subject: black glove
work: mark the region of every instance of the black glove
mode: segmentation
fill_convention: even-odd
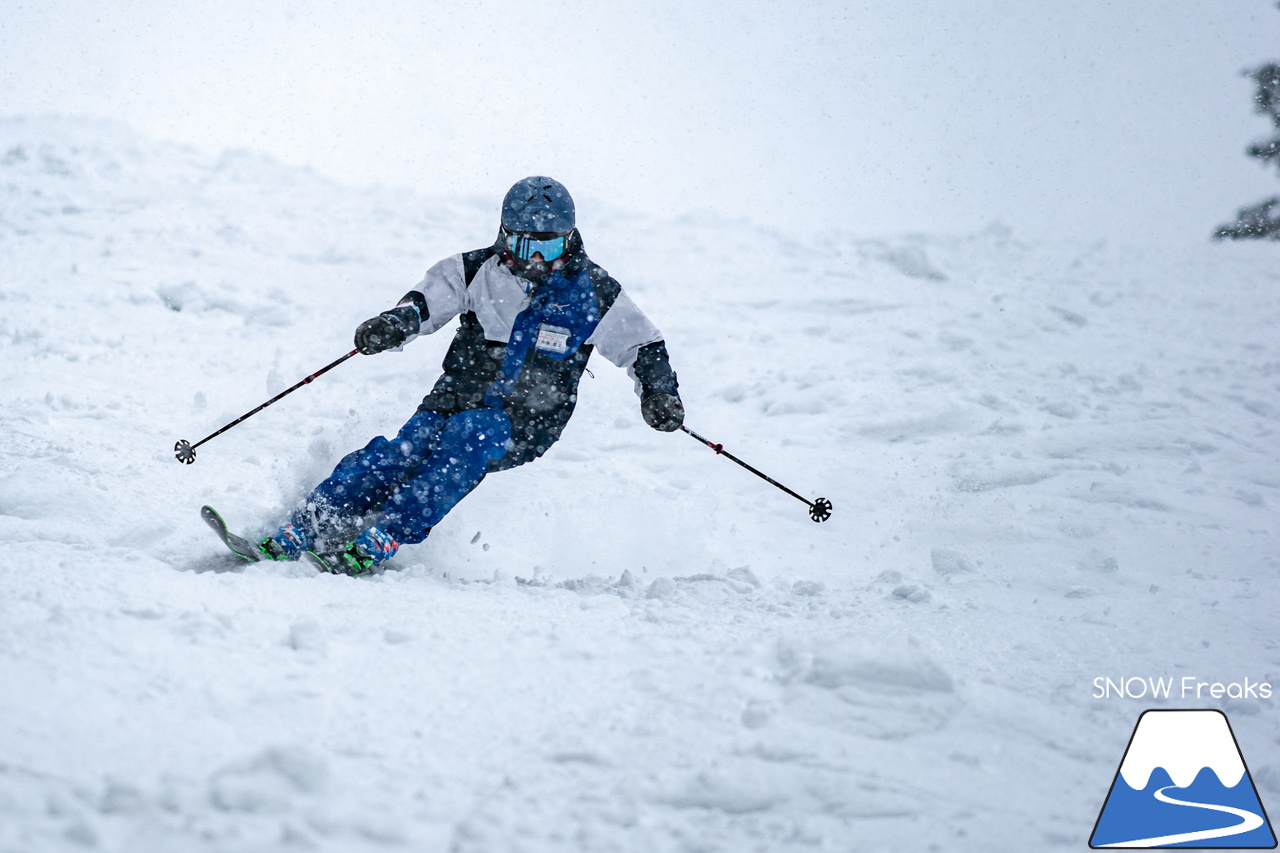
[[[383,314],[363,322],[357,329],[355,333],[354,343],[359,352],[366,355],[376,354],[403,344],[407,338],[406,330],[397,318]]]
[[[646,423],[653,428],[660,431],[669,432],[679,429],[683,423],[684,417],[684,409],[680,398],[676,395],[665,393],[656,393],[644,398],[641,403],[642,414]]]

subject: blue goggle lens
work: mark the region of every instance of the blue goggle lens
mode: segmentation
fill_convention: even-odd
[[[510,233],[507,237],[507,245],[515,257],[523,261],[529,261],[535,253],[541,253],[544,260],[548,262],[556,260],[563,254],[566,244],[566,236],[560,236],[547,239],[536,239],[528,235],[517,233]]]

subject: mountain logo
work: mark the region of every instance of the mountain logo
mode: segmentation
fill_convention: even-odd
[[[1225,714],[1217,710],[1147,710],[1140,716],[1093,830],[1089,846],[1095,849],[1128,848],[1144,849],[1178,847],[1242,849],[1274,849],[1278,843]]]

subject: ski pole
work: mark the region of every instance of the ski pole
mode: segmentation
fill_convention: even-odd
[[[718,455],[722,455],[778,488],[809,506],[809,515],[814,522],[824,522],[830,518],[832,510],[832,504],[828,499],[819,497],[811,502],[799,494],[724,450],[723,445],[712,442],[686,427],[681,425],[680,429],[715,451]]]
[[[195,448],[228,430],[306,384],[307,384],[358,353],[358,350],[353,350],[324,367],[247,413],[193,444],[185,440],[179,440],[174,447],[176,459],[185,464],[193,464],[196,456]]]

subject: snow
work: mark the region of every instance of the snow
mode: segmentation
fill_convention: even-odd
[[[813,525],[803,505],[685,437],[647,429],[626,376],[601,360],[583,381],[579,413],[544,460],[488,479],[422,545],[404,548],[385,573],[365,579],[313,575],[297,565],[237,565],[197,517],[207,501],[245,535],[265,532],[347,451],[401,424],[433,381],[452,327],[396,353],[354,359],[199,449],[194,466],[173,460],[173,442],[199,439],[347,351],[356,324],[396,301],[433,261],[492,239],[500,199],[432,198],[393,188],[354,189],[247,151],[214,156],[138,136],[119,124],[73,119],[0,119],[0,542],[0,850],[212,850],[1076,850],[1084,845],[1143,702],[1094,699],[1094,677],[1165,676],[1280,682],[1272,609],[1278,585],[1280,302],[1271,247],[1023,241],[1016,227],[874,239],[847,232],[783,233],[746,220],[663,219],[580,204],[585,244],[665,333],[693,428],[802,494],[832,499],[832,520]],[[1204,697],[1162,704],[1226,710],[1264,800],[1280,791],[1274,701]]]

